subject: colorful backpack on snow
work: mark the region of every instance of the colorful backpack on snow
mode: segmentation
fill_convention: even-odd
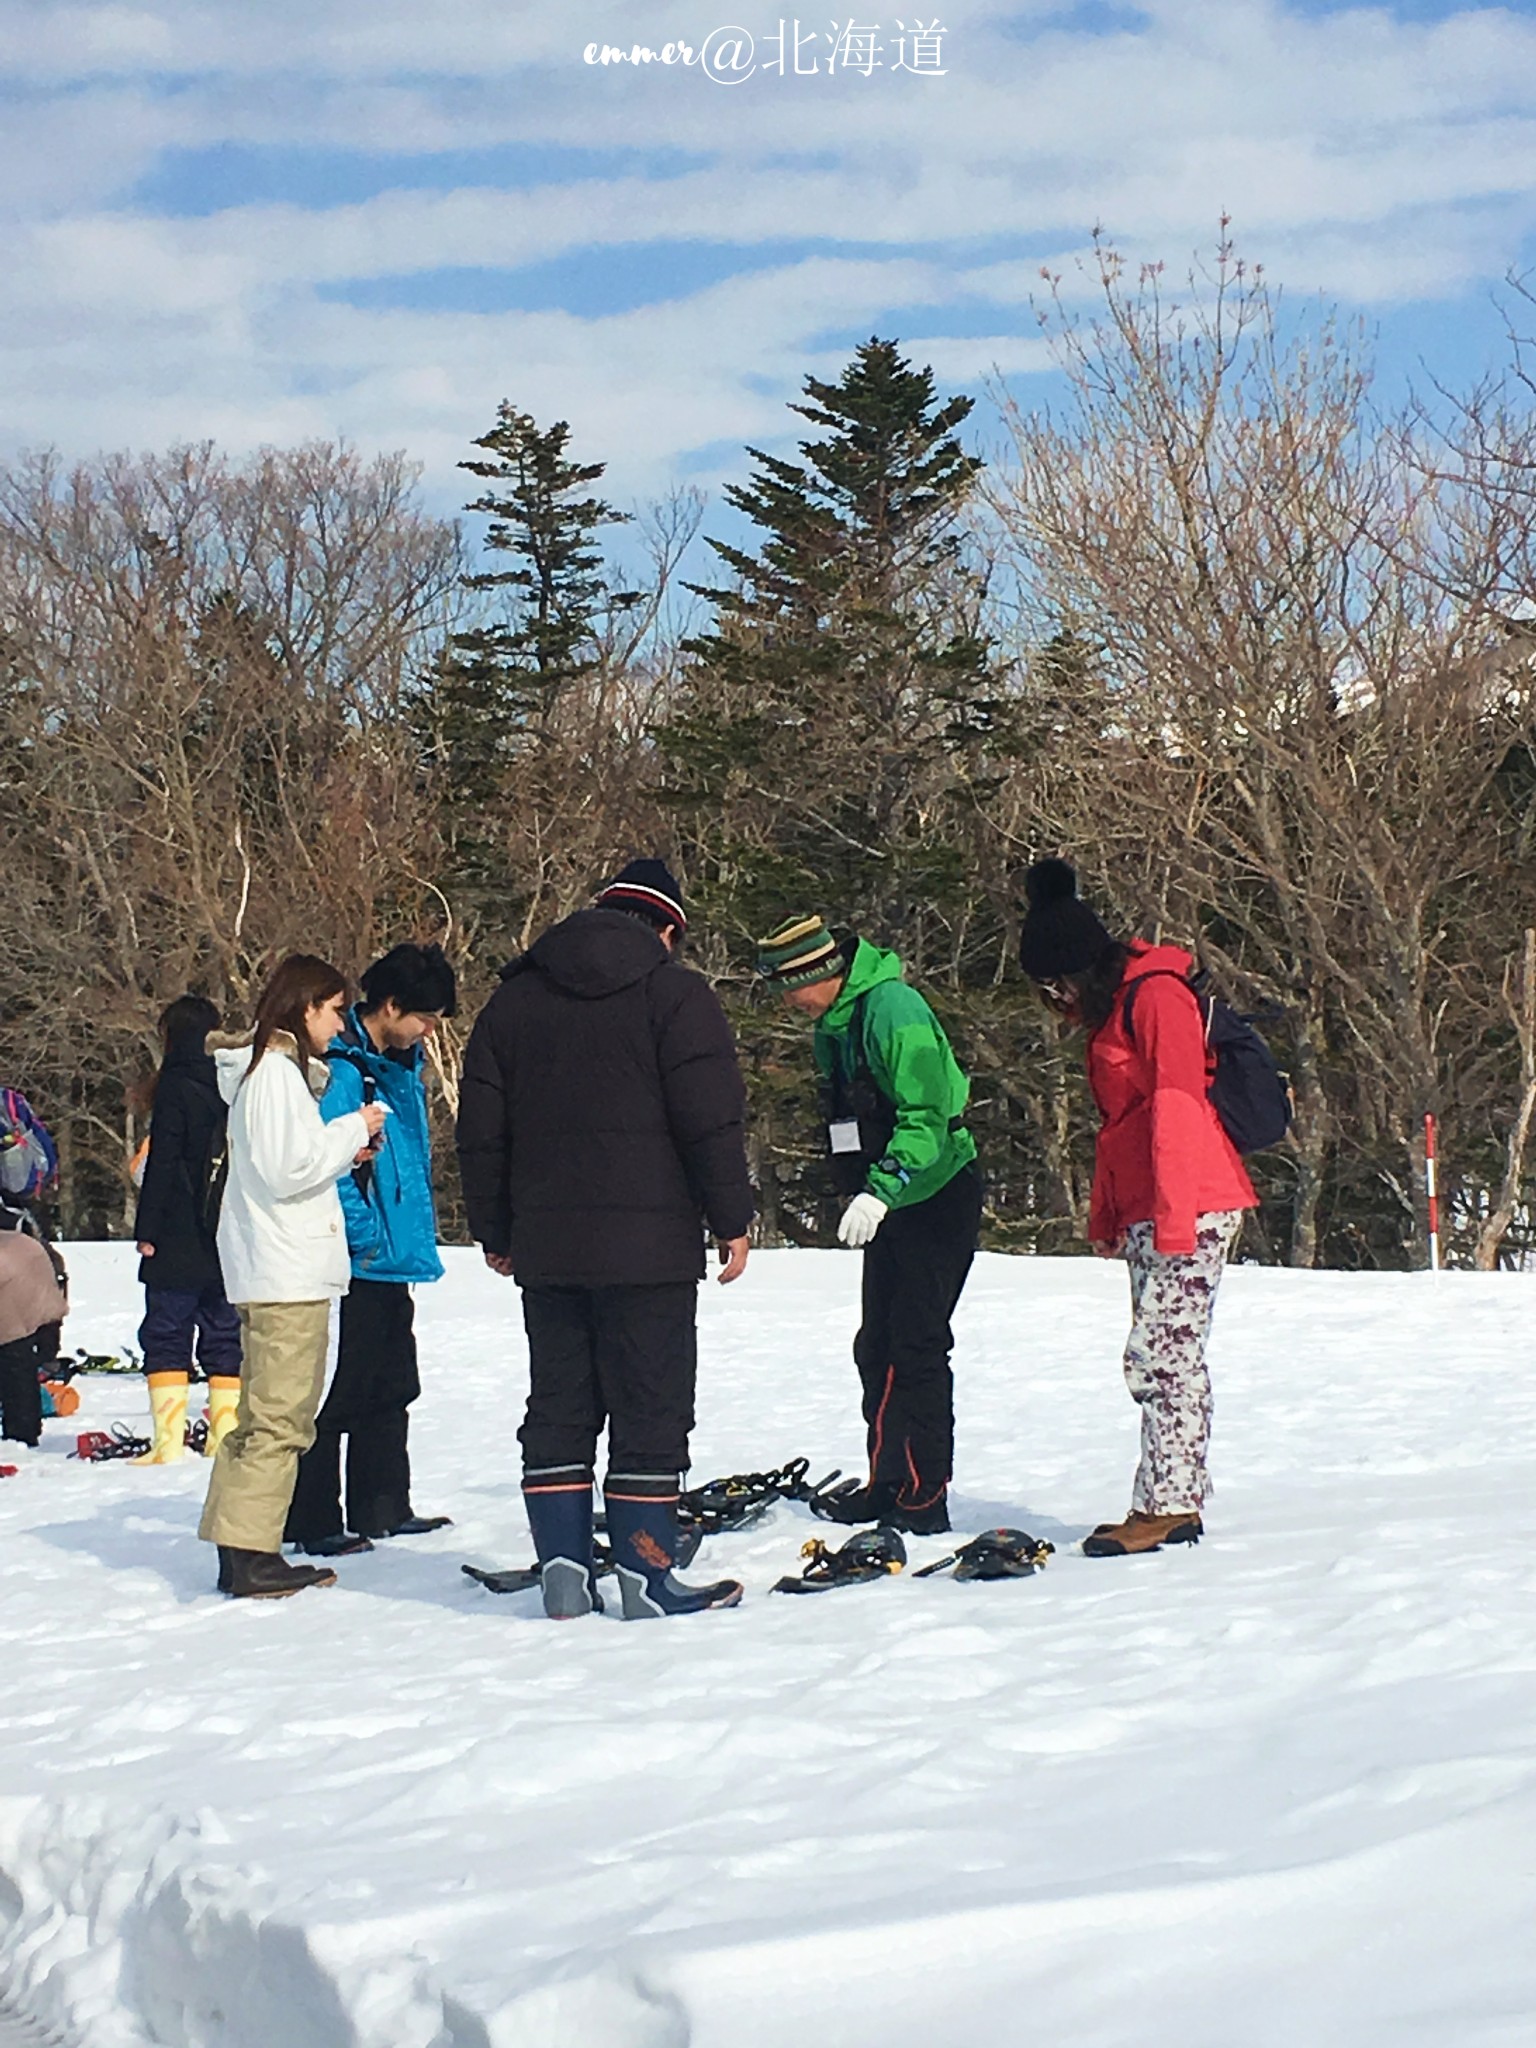
[[[29,1202],[37,1198],[56,1178],[58,1163],[56,1147],[47,1129],[18,1089],[0,1088],[0,1193],[15,1202]]]

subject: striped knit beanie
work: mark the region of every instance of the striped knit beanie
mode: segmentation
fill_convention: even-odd
[[[669,924],[686,933],[687,923],[680,885],[664,863],[659,859],[643,858],[630,861],[596,898],[597,906],[630,912],[659,928]]]
[[[847,970],[843,947],[820,916],[812,914],[793,917],[758,944],[757,973],[780,989],[795,989],[840,976]]]

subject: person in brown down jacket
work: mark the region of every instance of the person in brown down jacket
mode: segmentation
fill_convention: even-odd
[[[626,1620],[734,1605],[742,1593],[736,1581],[692,1588],[674,1578],[677,1500],[694,1416],[696,1287],[705,1270],[705,1228],[719,1244],[725,1282],[745,1269],[753,1207],[743,1141],[745,1093],[728,1022],[708,983],[673,958],[688,924],[677,882],[659,860],[632,861],[589,908],[564,919],[511,964],[474,1026],[464,1064],[456,1135],[469,1225],[492,1269],[519,1282],[530,1354],[530,1392],[522,1430],[523,1487],[548,1615],[560,1619],[590,1613],[599,1605],[592,1577],[593,1492],[597,1440],[606,1422],[610,1442],[604,1503]]]
[[[48,1251],[35,1236],[21,1229],[0,1230],[0,1436],[34,1448],[41,1437],[42,1409],[39,1363],[43,1362],[43,1336],[54,1331],[67,1311],[67,1298]]]

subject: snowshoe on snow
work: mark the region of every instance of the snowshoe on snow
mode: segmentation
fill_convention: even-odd
[[[541,1572],[537,1564],[522,1568],[510,1568],[502,1570],[490,1570],[465,1563],[461,1565],[462,1573],[494,1594],[515,1594],[541,1586]]]
[[[839,1476],[835,1471],[814,1487],[807,1483],[809,1460],[800,1457],[773,1471],[729,1475],[683,1491],[678,1500],[679,1527],[697,1529],[700,1537],[735,1532],[754,1524],[780,1500],[806,1499]]]
[[[799,1594],[817,1592],[837,1586],[861,1583],[901,1572],[906,1564],[906,1549],[897,1530],[881,1527],[853,1534],[838,1550],[831,1550],[820,1538],[813,1538],[802,1547],[801,1555],[807,1562],[799,1577],[785,1576],[777,1582],[772,1591]]]
[[[66,1382],[80,1374],[110,1373],[119,1374],[137,1373],[142,1371],[142,1359],[130,1350],[124,1357],[117,1354],[92,1354],[78,1349],[74,1354],[50,1362],[50,1376]]]
[[[485,1569],[466,1563],[460,1566],[464,1574],[491,1592],[498,1594],[513,1594],[542,1587],[542,1570],[537,1562],[521,1568]],[[595,1579],[611,1575],[614,1569],[612,1555],[605,1545],[594,1544],[592,1574]]]
[[[962,1545],[954,1552],[919,1569],[913,1577],[924,1578],[952,1569],[955,1580],[986,1580],[1031,1576],[1044,1567],[1055,1546],[1016,1529],[1001,1528],[985,1532]]]
[[[460,1570],[479,1585],[496,1594],[515,1594],[539,1587],[541,1583],[541,1570],[536,1563],[520,1568],[488,1569],[465,1563]],[[697,1529],[681,1528],[679,1532],[675,1563],[678,1569],[686,1568],[696,1555],[703,1538]],[[614,1568],[612,1553],[604,1543],[595,1541],[593,1549],[593,1574],[597,1579],[612,1575]]]
[[[110,1433],[92,1430],[77,1435],[76,1449],[71,1455],[82,1461],[100,1462],[118,1459],[137,1459],[150,1451],[151,1439],[134,1433],[125,1423],[113,1422]]]

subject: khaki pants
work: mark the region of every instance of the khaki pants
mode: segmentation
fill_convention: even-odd
[[[324,1385],[331,1303],[327,1300],[239,1305],[244,1360],[237,1423],[217,1451],[199,1531],[201,1539],[223,1546],[271,1554],[280,1550],[301,1453],[315,1441],[315,1418]]]

